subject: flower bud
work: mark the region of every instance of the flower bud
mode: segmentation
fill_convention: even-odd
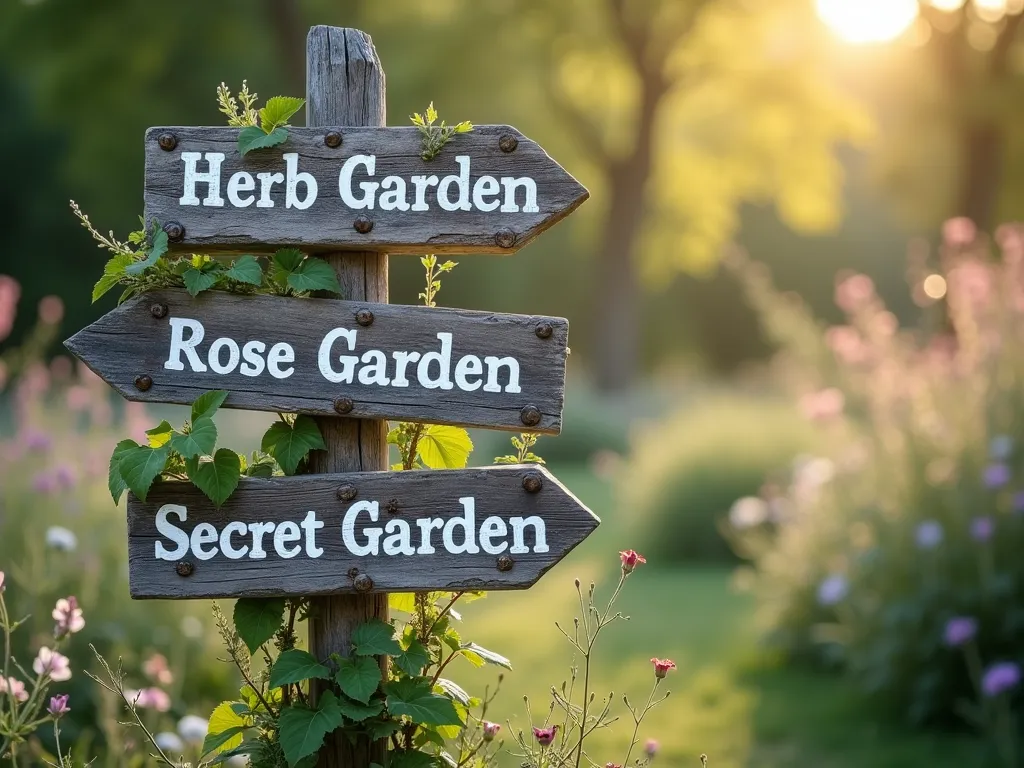
[[[501,729],[501,725],[494,722],[484,721],[482,725],[483,733],[483,739],[486,743],[492,741]]]

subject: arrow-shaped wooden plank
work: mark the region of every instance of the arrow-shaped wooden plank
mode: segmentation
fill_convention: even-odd
[[[527,589],[596,528],[600,520],[546,470],[531,464],[459,470],[355,473],[243,480],[232,496],[219,510],[191,484],[178,482],[156,483],[144,503],[130,494],[128,505],[130,588],[134,598],[199,598],[441,590]]]
[[[146,133],[145,221],[157,220],[168,232],[171,250],[190,252],[266,250],[290,245],[310,252],[348,249],[414,253],[511,253],[577,208],[588,196],[588,192],[538,145],[510,126],[486,125],[456,136],[430,162],[421,159],[421,135],[415,127],[365,128],[289,128],[285,143],[241,156],[237,148],[239,129],[206,127],[154,127]]]
[[[304,299],[208,292],[194,299],[180,289],[153,292],[126,302],[65,342],[68,349],[129,400],[187,404],[212,388],[230,390],[226,407],[438,423],[555,433],[561,428],[568,326],[565,319],[322,299]]]

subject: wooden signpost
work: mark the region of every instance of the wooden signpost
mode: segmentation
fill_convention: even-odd
[[[589,193],[534,143],[509,126],[481,126],[457,137],[429,162],[420,157],[420,135],[414,128],[385,128],[384,75],[369,37],[356,30],[314,26],[307,40],[307,128],[292,128],[282,145],[239,155],[235,128],[154,127],[146,135],[145,221],[159,221],[177,252],[265,252],[292,245],[323,259],[335,270],[344,300],[246,296],[214,290],[194,299],[179,290],[156,291],[131,300],[68,340],[67,347],[128,399],[185,404],[211,388],[230,391],[225,406],[313,414],[328,449],[310,452],[307,476],[244,480],[219,509],[189,483],[156,482],[144,502],[129,493],[128,514],[131,593],[138,598],[310,596],[308,649],[318,659],[350,654],[352,629],[371,618],[388,619],[387,591],[526,589],[598,526],[598,519],[541,466],[519,465],[443,471],[388,471],[387,419],[553,433],[561,426],[568,327],[563,319],[388,305],[388,250],[417,253],[511,253],[575,209]],[[334,731],[318,754],[318,766],[357,768],[386,764],[386,741],[347,740]],[[329,683],[313,680],[311,706]]]
[[[133,298],[66,341],[67,348],[129,400],[188,404],[205,391],[222,388],[231,392],[224,406],[266,411],[335,415],[557,433],[561,424],[568,327],[565,319],[322,299],[300,299],[207,292],[194,299],[182,290],[166,290]]]
[[[598,519],[546,470],[529,464],[472,469],[315,475],[245,480],[219,509],[191,484],[167,483],[155,485],[144,503],[133,496],[128,505],[130,581],[133,598],[212,598],[334,594],[338,592],[388,592],[522,589],[530,586],[598,526]]]
[[[145,217],[163,222],[172,250],[203,252],[265,250],[292,245],[312,253],[347,247],[407,253],[511,253],[580,206],[588,192],[537,145],[510,126],[488,125],[458,136],[455,148],[426,163],[421,158],[421,136],[415,127],[367,127],[293,128],[285,145],[240,156],[237,150],[237,128],[152,127],[146,134]]]

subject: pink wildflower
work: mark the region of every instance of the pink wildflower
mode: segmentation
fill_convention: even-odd
[[[81,631],[85,625],[82,609],[78,605],[75,596],[58,599],[51,615],[56,622],[54,633],[58,638]]]
[[[146,676],[153,681],[162,685],[170,685],[173,681],[173,675],[168,665],[167,660],[162,654],[155,653],[143,663],[143,670]]]
[[[68,706],[69,694],[60,694],[55,696],[51,697],[49,705],[47,709],[48,713],[56,719],[70,711],[70,707]]]
[[[37,656],[33,662],[33,670],[40,675],[46,675],[52,680],[58,682],[68,680],[72,675],[68,658],[56,651],[44,646],[40,648]]]
[[[482,725],[483,733],[483,741],[492,741],[501,729],[501,725],[494,722],[484,721]]]
[[[620,559],[623,572],[629,574],[633,572],[637,565],[646,563],[646,559],[634,550],[631,549],[620,552]]]
[[[654,667],[656,679],[661,679],[665,678],[670,670],[676,669],[676,664],[672,661],[668,659],[660,659],[655,657],[650,660]]]
[[[0,694],[6,694],[10,693],[18,702],[28,701],[29,695],[23,682],[13,677],[4,678],[0,676]]]
[[[549,746],[555,739],[559,725],[555,724],[547,728],[540,728],[534,727],[533,730],[534,735],[538,743],[543,747]]]

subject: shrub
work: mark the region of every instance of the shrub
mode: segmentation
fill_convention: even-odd
[[[712,395],[701,398],[661,422],[639,430],[628,466],[619,476],[619,490],[623,506],[638,517],[642,547],[668,561],[731,559],[731,550],[721,531],[732,505],[739,498],[758,494],[770,477],[787,471],[794,458],[812,445],[812,429],[798,417],[796,410],[784,401],[736,395]]]
[[[783,499],[785,512],[771,530],[761,526],[736,532],[736,544],[755,564],[763,618],[773,640],[793,656],[807,655],[840,663],[884,711],[920,723],[947,723],[969,712],[972,723],[986,727],[1019,686],[1004,686],[996,696],[983,682],[992,674],[1024,660],[1024,449],[1024,263],[1024,230],[1006,227],[997,232],[1003,260],[992,261],[987,243],[965,219],[948,222],[936,270],[918,253],[910,269],[912,295],[924,311],[921,328],[900,330],[864,275],[841,276],[835,298],[849,322],[821,333],[804,309],[778,297],[761,271],[735,259],[733,265],[768,327],[782,345],[791,380],[808,406],[827,395],[846,408],[826,413],[818,424],[836,474],[826,485],[808,489],[795,482]],[[975,661],[970,664],[946,632],[959,618],[974,626]],[[986,705],[968,709],[962,702],[979,697]]]

